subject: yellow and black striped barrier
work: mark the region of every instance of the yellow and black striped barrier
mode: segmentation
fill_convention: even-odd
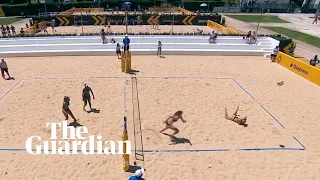
[[[63,16],[57,16],[57,20],[58,19],[60,23],[59,22],[59,26],[68,26],[70,23],[70,21],[67,17]]]
[[[187,16],[187,17],[182,20],[184,21],[182,21],[184,25],[193,25],[193,22],[192,21],[197,17],[195,16]]]
[[[70,26],[74,25],[74,19],[77,19],[77,24],[90,25],[104,25],[104,19],[111,19],[111,25],[122,25],[125,17],[124,15],[115,15],[111,16],[105,15],[81,15],[66,15],[59,15],[53,17],[49,16],[47,17],[43,16],[39,17],[34,17],[33,20],[37,20],[39,22],[43,21],[50,22],[53,18],[56,22],[55,26]],[[154,21],[158,21],[160,25],[171,25],[174,20],[174,25],[197,25],[206,26],[208,21],[209,20],[213,22],[220,23],[221,19],[221,15],[206,16],[198,15],[174,15],[174,17],[171,15],[158,15],[145,14],[141,15],[142,25],[151,25]],[[137,24],[138,15],[134,15],[130,14],[128,17],[128,24]],[[78,22],[82,19],[82,23]]]
[[[94,25],[104,25],[104,17],[99,15],[95,16],[92,16],[92,18],[93,18],[95,22],[94,21]]]

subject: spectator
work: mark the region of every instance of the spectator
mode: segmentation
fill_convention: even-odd
[[[217,35],[213,30],[211,35],[210,36],[209,41],[210,45],[211,43],[215,43],[217,38]]]
[[[24,31],[23,28],[21,28],[20,33],[22,35],[24,35]]]
[[[137,18],[137,25],[141,26],[142,22],[142,18],[141,15],[138,15]]]
[[[54,29],[55,27],[55,20],[53,18],[50,23],[51,29],[52,27],[52,32],[55,33],[53,32],[58,32]]]
[[[128,23],[128,20],[126,15],[123,20],[123,21],[122,25],[126,25],[127,27]]]
[[[44,33],[48,34],[46,22],[42,21],[41,22],[43,25],[43,29]]]
[[[318,58],[318,54],[317,56],[316,54],[314,58],[310,60],[310,65],[315,66],[320,63],[320,62]]]
[[[160,55],[161,57],[162,45],[161,41],[158,41],[158,45],[157,56]]]
[[[36,32],[40,32],[39,25],[38,21],[35,21],[35,24]]]
[[[203,30],[198,28],[197,29],[198,34],[202,34],[203,32]]]
[[[158,30],[159,30],[159,20],[157,18],[154,22],[155,26],[155,29]]]
[[[124,52],[129,51],[130,38],[129,40],[128,35],[125,35],[125,38],[123,40],[124,48]]]
[[[26,23],[26,27],[28,30],[29,26],[28,23]]]
[[[151,19],[150,22],[150,28],[154,29],[155,25],[155,20]]]
[[[7,24],[6,29],[9,36],[10,33],[10,28]]]
[[[143,175],[146,170],[142,168],[140,169],[139,169],[135,171],[135,175],[130,177],[129,180],[144,180],[146,179],[142,178]]]
[[[1,27],[1,32],[3,36],[6,36],[6,30],[4,26],[2,24]]]
[[[119,13],[119,9],[116,5],[116,9],[118,15]]]
[[[257,35],[255,31],[253,31],[253,35],[252,33],[249,39],[249,44],[256,44],[257,42]]]
[[[121,48],[119,43],[117,43],[116,48],[116,53],[118,57],[118,59],[121,59]]]
[[[251,31],[249,31],[245,37],[242,38],[245,39],[246,39],[248,44],[249,44],[249,42],[251,35]]]
[[[16,34],[15,29],[15,28],[12,24],[11,26],[11,30],[13,35],[15,35]]]
[[[110,32],[111,34],[111,21],[110,17],[107,21],[107,32]]]
[[[278,53],[280,49],[279,46],[276,46],[275,49],[274,49],[272,54],[271,55],[271,60],[270,58],[271,62],[275,62],[275,57],[276,59],[277,53]]]
[[[32,25],[34,24],[32,19],[29,20],[30,27],[34,26]]]
[[[103,28],[102,28],[100,33],[102,40],[102,41],[104,45],[106,43],[105,32]]]
[[[314,18],[314,20],[312,24],[316,23],[317,25],[318,19],[319,18],[317,14],[316,14]]]
[[[8,76],[9,81],[11,79],[10,75],[8,71],[8,67],[5,61],[4,62],[4,58],[1,58],[0,66],[1,70],[1,74],[4,80],[5,78],[4,72],[6,72]]]
[[[74,26],[78,26],[77,23],[77,17],[78,16],[74,15]]]

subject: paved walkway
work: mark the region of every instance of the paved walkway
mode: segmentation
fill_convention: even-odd
[[[28,23],[29,26],[29,20],[32,18],[26,18],[24,19],[23,19],[14,23],[10,24],[11,25],[15,26],[17,32],[20,32],[21,27],[22,28],[26,28],[26,25],[24,24]]]
[[[313,16],[314,15],[308,14],[279,14],[279,17],[292,23],[261,23],[260,26],[276,26],[286,27],[291,29],[295,29],[299,31],[320,37],[320,24],[316,25],[312,25],[313,18],[309,18]],[[300,41],[294,40],[297,44],[296,48],[295,53],[307,59],[311,59],[316,54],[320,55],[320,48],[315,47]],[[249,30],[254,31],[257,29],[257,24],[259,23],[248,23],[244,22],[231,18],[227,16],[223,16],[226,18],[226,23],[228,26],[235,27],[236,29],[248,32]],[[276,34],[276,33],[266,29],[260,28],[259,29],[258,33],[261,34]]]

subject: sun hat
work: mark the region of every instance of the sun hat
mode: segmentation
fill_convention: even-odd
[[[142,167],[141,169],[136,170],[135,173],[136,178],[137,177],[141,177],[145,171]]]

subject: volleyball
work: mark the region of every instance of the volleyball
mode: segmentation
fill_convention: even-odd
[[[281,86],[285,83],[283,81],[279,81],[276,83],[280,86]]]

